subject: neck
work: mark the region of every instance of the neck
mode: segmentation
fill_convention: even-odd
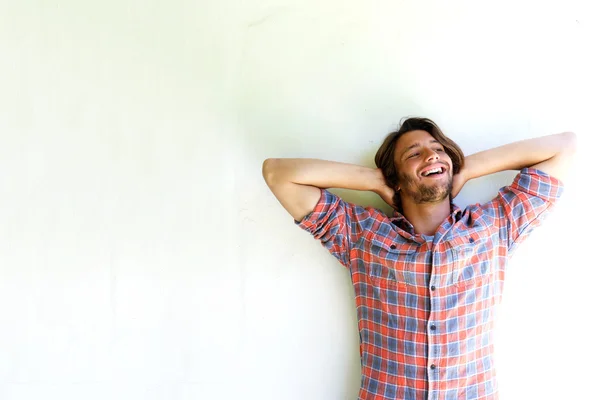
[[[433,235],[437,229],[451,213],[450,202],[448,196],[443,200],[436,203],[423,203],[419,204],[409,201],[402,200],[403,214],[414,227],[417,234]]]

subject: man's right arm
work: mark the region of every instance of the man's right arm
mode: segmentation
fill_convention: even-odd
[[[264,161],[262,169],[263,176],[270,189],[282,205],[296,221],[300,221],[314,209],[321,195],[321,189],[336,188],[370,191],[374,191],[387,201],[384,196],[390,197],[390,188],[386,186],[380,170],[356,165],[324,160],[295,158],[271,158]]]

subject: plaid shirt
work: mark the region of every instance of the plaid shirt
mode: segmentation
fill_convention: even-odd
[[[484,204],[471,205],[462,210],[453,205],[451,213],[432,236],[416,234],[410,222],[397,212],[390,218],[381,211],[370,207],[365,208],[345,202],[326,190],[322,190],[321,198],[312,212],[296,224],[312,234],[349,270],[354,288],[359,330],[362,375],[359,399],[447,400],[462,399],[499,399],[493,357],[493,322],[502,294],[506,263],[520,242],[524,240],[554,205],[563,190],[561,182],[540,170],[525,168],[518,174],[511,185],[502,188],[494,199]]]

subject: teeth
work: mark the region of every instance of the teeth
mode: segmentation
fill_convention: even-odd
[[[427,176],[433,173],[442,172],[442,169],[438,167],[438,168],[433,169],[426,172],[424,175]]]

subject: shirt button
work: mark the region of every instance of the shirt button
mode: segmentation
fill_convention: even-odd
[[[435,325],[431,325],[430,328],[433,332],[434,331],[436,330],[436,326]]]
[[[430,369],[435,370],[436,368],[435,364],[431,364],[430,367]]]
[[[470,244],[471,243],[475,242],[474,241],[474,240],[471,236],[469,239]]]
[[[391,245],[390,248],[392,249],[396,249],[396,245]]]
[[[431,290],[434,291],[436,290],[436,287],[435,286],[431,286]]]

